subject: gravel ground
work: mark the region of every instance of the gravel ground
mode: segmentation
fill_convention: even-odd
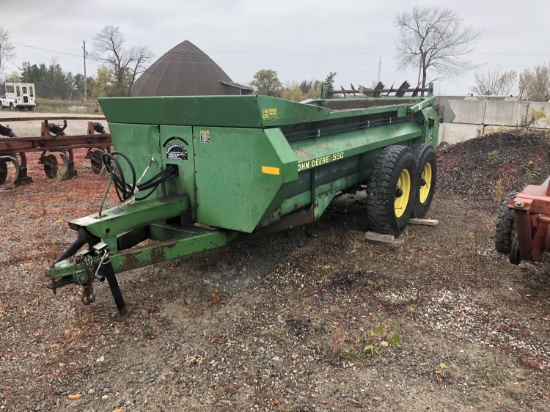
[[[44,270],[75,236],[65,221],[96,211],[108,178],[92,174],[82,150],[76,154],[78,178],[62,182],[46,179],[34,154],[28,157],[33,184],[10,189],[1,186],[0,295],[0,409],[7,411],[31,410],[82,411],[250,411],[437,410],[546,411],[550,393],[550,312],[549,259],[515,266],[494,250],[494,231],[499,201],[508,189],[522,189],[524,185],[550,174],[547,136],[493,135],[438,151],[439,189],[428,217],[440,221],[436,226],[409,225],[398,247],[365,242],[364,196],[340,197],[316,224],[121,274],[120,281],[126,300],[135,307],[126,322],[114,322],[115,307],[106,284],[96,286],[97,303],[83,307],[77,286],[60,289],[55,297],[46,287]],[[114,195],[109,196],[108,207],[117,204]]]

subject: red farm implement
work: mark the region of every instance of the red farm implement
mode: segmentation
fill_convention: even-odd
[[[28,183],[32,181],[31,177],[27,175],[27,161],[26,154],[30,152],[41,152],[38,162],[43,165],[46,176],[51,179],[65,180],[76,176],[74,165],[73,149],[87,149],[86,158],[90,160],[93,172],[97,174],[102,173],[101,155],[105,152],[109,152],[111,145],[111,137],[101,124],[97,122],[98,118],[82,117],[71,117],[71,120],[96,120],[88,122],[86,134],[80,135],[66,135],[67,122],[66,118],[52,118],[46,119],[38,117],[17,118],[2,119],[3,122],[41,120],[40,136],[32,137],[18,137],[12,128],[0,125],[0,135],[6,137],[0,137],[0,184],[6,183],[8,175],[8,164],[13,165],[14,177],[10,183],[15,186]],[[50,123],[49,120],[64,120],[62,125]],[[57,162],[59,157],[62,162]]]
[[[518,264],[523,260],[534,261],[539,261],[543,253],[550,251],[550,176],[541,186],[529,185],[521,193],[510,193],[502,204],[496,229],[496,237],[495,244],[498,251],[504,253],[509,253],[511,263]]]

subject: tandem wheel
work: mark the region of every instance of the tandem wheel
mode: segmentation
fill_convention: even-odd
[[[407,146],[392,145],[383,149],[378,155],[368,182],[367,194],[367,220],[370,230],[383,234],[390,234],[396,237],[400,235],[406,226],[412,214],[417,193],[418,179],[418,171],[414,152]]]

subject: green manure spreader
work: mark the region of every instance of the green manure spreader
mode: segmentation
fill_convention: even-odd
[[[223,246],[241,237],[283,230],[318,220],[335,196],[360,190],[367,190],[366,214],[369,231],[399,236],[411,216],[423,217],[428,210],[435,190],[436,170],[435,148],[437,144],[439,120],[433,107],[433,90],[430,86],[424,98],[409,90],[396,97],[322,99],[299,103],[260,95],[232,96],[110,98],[99,99],[108,123],[115,152],[102,155],[102,160],[111,178],[108,185],[115,187],[121,204],[109,210],[98,207],[98,213],[70,221],[69,226],[77,232],[77,238],[46,271],[53,290],[70,283],[84,286],[83,303],[92,303],[94,298],[92,282],[107,279],[121,318],[128,314],[116,277],[117,273]]]

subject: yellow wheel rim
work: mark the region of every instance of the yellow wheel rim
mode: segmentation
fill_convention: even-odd
[[[421,183],[419,191],[419,199],[421,204],[425,203],[430,193],[432,180],[432,169],[430,163],[426,163],[423,169]]]
[[[411,185],[411,179],[409,171],[407,169],[403,169],[400,174],[397,184],[396,191],[396,195],[394,203],[394,208],[396,217],[399,218],[404,214],[410,197]]]

